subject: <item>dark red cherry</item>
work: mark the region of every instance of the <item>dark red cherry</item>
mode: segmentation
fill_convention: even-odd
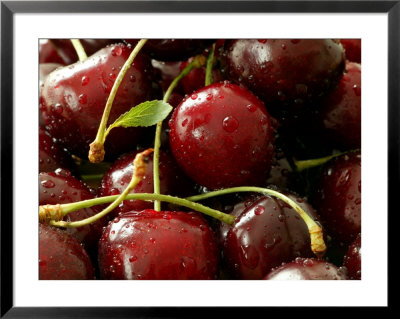
[[[76,165],[71,156],[68,152],[55,142],[55,141],[46,130],[39,126],[39,172],[52,172],[59,168],[64,168],[76,173],[77,169]]]
[[[147,54],[152,58],[161,61],[180,61],[185,60],[194,55],[202,52],[202,50],[212,43],[212,40],[196,39],[152,39],[148,40],[143,48],[143,52]],[[133,46],[137,44],[138,40],[136,39],[125,39],[125,41],[129,43]]]
[[[182,279],[216,279],[218,271],[219,253],[215,236],[211,229],[201,215],[196,213],[167,211],[157,212],[153,210],[145,210],[140,212],[131,212],[125,213],[111,221],[105,229],[99,243],[99,263],[102,279],[145,279],[160,280],[171,279],[175,280]]]
[[[227,229],[228,226],[223,225],[220,230],[222,240],[224,264],[230,274],[234,277],[240,279],[262,279],[271,269],[280,265],[284,262],[289,262],[293,260],[297,257],[313,257],[310,245],[310,236],[306,225],[296,211],[280,200],[268,196],[264,196],[249,205],[245,203],[244,206],[236,205],[232,214],[237,217],[235,224]],[[291,199],[296,201],[313,219],[317,218],[316,214],[309,204],[302,199],[292,195],[289,195]]]
[[[78,61],[78,56],[75,49],[72,44],[71,39],[51,39],[50,41],[57,47],[58,51],[62,54],[67,65],[71,64]],[[101,49],[106,47],[108,45],[115,44],[121,41],[114,39],[79,39],[84,49],[87,56],[89,56],[95,53]]]
[[[52,204],[65,204],[94,198],[94,196],[90,189],[82,182],[70,174],[69,171],[59,169],[54,172],[42,173],[39,174],[39,205]],[[97,250],[97,244],[106,220],[102,219],[101,220],[78,228],[68,228],[67,232],[79,240],[90,254]],[[93,216],[101,211],[101,207],[93,206],[94,207],[87,208],[72,212],[64,217],[64,221],[78,221]]]
[[[344,258],[344,262],[343,266],[345,266],[347,270],[349,279],[357,280],[361,280],[361,235],[360,233],[357,237],[349,247],[347,253]]]
[[[265,102],[274,104],[276,111],[280,112],[286,110],[297,111],[303,108],[305,104],[323,95],[336,86],[343,73],[345,61],[344,49],[338,41],[318,39],[282,39],[254,40],[241,39],[226,41],[225,46],[224,60],[226,77],[230,80],[245,85]]]
[[[274,150],[273,143],[274,139],[270,116],[266,110],[264,105],[259,99],[246,89],[233,84],[225,83],[218,83],[206,87],[195,92],[186,98],[182,102],[175,110],[169,122],[170,130],[170,146],[174,156],[184,172],[197,183],[210,189],[244,185],[257,185],[265,182],[270,168]]]
[[[341,241],[345,244],[350,244],[361,231],[361,152],[357,151],[342,155],[330,161],[324,169],[317,184],[317,189],[314,201],[314,206],[320,215],[322,224],[326,227],[328,234],[337,240]]]
[[[133,161],[135,157],[141,150],[133,151],[122,156],[117,161],[116,160],[105,174],[98,190],[99,196],[104,196],[121,194],[126,188],[132,179],[133,165]],[[163,151],[160,151],[159,167],[160,187],[161,194],[176,195],[188,194],[188,190],[190,186],[189,182],[180,170],[172,156]],[[153,178],[153,154],[151,154],[148,161],[145,176],[130,193],[153,193],[154,189]],[[132,211],[138,211],[154,207],[153,202],[149,202],[138,200],[126,200],[114,210],[115,214]]]
[[[206,67],[200,67],[202,68],[197,68],[193,70],[185,77],[181,80],[185,95],[186,94],[191,94],[196,91],[204,87],[205,83]],[[217,83],[222,81],[223,79],[220,69],[214,68],[212,71],[212,83]],[[187,62],[182,62],[180,65],[181,71],[194,59],[190,58]]]
[[[62,54],[51,40],[47,39],[40,39],[39,42],[39,62],[40,64],[45,63],[54,63],[58,64],[65,65],[69,64],[70,61],[66,61],[66,57],[62,55]]]
[[[334,144],[338,148],[345,150],[359,148],[361,147],[361,65],[357,63],[347,62],[346,67],[346,71],[341,80],[337,89],[325,98],[322,106],[321,113],[322,125],[329,138]]]
[[[84,61],[54,71],[46,78],[41,95],[41,110],[46,126],[50,133],[54,137],[75,155],[85,158],[88,156],[89,145],[95,138],[105,105],[115,80],[122,66],[127,59],[132,49],[122,44],[118,44],[104,48]],[[151,80],[152,68],[149,60],[144,56],[139,54],[135,59],[132,65],[128,70],[121,84],[114,100],[108,123],[113,123],[120,115],[136,105],[149,99],[151,92]],[[108,136],[105,145],[106,157],[113,158],[122,153],[134,148],[143,135],[143,129],[137,128],[123,128],[119,127],[112,130]]]
[[[53,71],[59,67],[61,67],[64,65],[57,63],[40,63],[39,66],[39,87],[41,87],[44,83],[44,81],[48,75],[49,74]]]
[[[353,62],[361,63],[361,39],[340,39],[340,41],[344,48],[345,49],[346,59]]]
[[[94,270],[90,258],[84,249],[77,240],[65,231],[47,225],[39,224],[39,280],[75,280],[94,279]]]
[[[284,264],[274,269],[265,276],[264,280],[345,280],[347,279],[345,270],[343,268],[339,268],[332,264],[323,260],[312,258],[302,258],[298,257],[293,261],[289,263]]]

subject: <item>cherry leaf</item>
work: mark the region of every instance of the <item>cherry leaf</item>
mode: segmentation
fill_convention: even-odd
[[[127,112],[121,115],[109,128],[110,129],[116,127],[146,127],[154,125],[162,121],[166,118],[173,108],[170,104],[167,103],[160,100],[153,100],[144,102],[132,108]]]

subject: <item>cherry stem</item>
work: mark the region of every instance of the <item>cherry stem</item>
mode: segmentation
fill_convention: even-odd
[[[104,215],[99,216],[101,213],[80,221],[72,222],[58,221],[68,214],[74,211],[98,205],[109,203],[115,201],[121,195],[111,195],[73,203],[52,205],[47,205],[39,206],[39,221],[43,223],[47,222],[54,226],[68,228],[80,227],[91,223],[104,216]],[[147,193],[136,193],[134,194],[127,194],[124,200],[139,200],[152,201],[157,200],[185,207],[207,215],[230,225],[234,224],[235,217],[231,215],[223,213],[217,210],[208,207],[201,204],[177,197],[166,195]],[[44,214],[51,215],[55,218],[53,219],[50,218],[46,220]]]
[[[78,56],[79,60],[79,61],[83,61],[87,59],[87,55],[82,44],[81,43],[79,39],[70,39],[71,42]]]
[[[309,231],[311,242],[311,248],[314,254],[319,257],[323,256],[326,250],[326,246],[323,239],[323,235],[322,228],[293,200],[283,194],[268,188],[264,188],[247,186],[241,187],[234,187],[206,193],[204,194],[188,197],[185,199],[192,201],[197,201],[213,197],[232,193],[241,192],[255,192],[269,195],[277,198],[281,200],[289,205],[298,213],[305,223]]]
[[[294,158],[293,157],[293,162],[295,166],[296,171],[300,172],[307,169],[319,166],[324,164],[332,159],[350,152],[355,151],[353,150],[350,151],[342,152],[328,156],[320,158],[315,159],[303,160],[298,161]]]
[[[206,86],[210,85],[213,81],[213,77],[212,74],[214,59],[215,43],[214,43],[211,48],[210,52],[208,56],[206,68],[205,81],[205,86]]]
[[[134,189],[138,183],[142,180],[145,174],[148,160],[146,159],[149,154],[153,152],[151,148],[137,154],[133,162],[133,175],[131,180],[129,184],[126,188],[112,203],[99,213],[83,220],[77,221],[72,223],[73,227],[81,227],[96,221],[100,219],[116,208],[126,197],[132,189]],[[70,223],[60,220],[56,220],[52,219],[54,220],[50,220],[50,225],[54,226],[65,227],[71,227]]]
[[[121,69],[114,83],[104,109],[102,117],[95,140],[90,144],[89,158],[90,162],[94,163],[98,163],[103,161],[105,153],[104,149],[106,126],[108,121],[112,106],[114,100],[119,87],[127,71],[131,66],[132,62],[148,39],[141,39],[130,54],[128,58]]]
[[[160,194],[160,189],[159,166],[159,152],[161,144],[162,121],[157,123],[156,128],[154,144],[153,167],[153,176],[154,194]],[[187,65],[180,73],[171,83],[168,88],[164,96],[163,101],[167,103],[174,89],[182,78],[188,75],[193,69],[202,67],[206,63],[206,59],[203,55],[199,55],[194,58],[192,62]],[[161,211],[161,204],[159,200],[154,200],[154,211]]]

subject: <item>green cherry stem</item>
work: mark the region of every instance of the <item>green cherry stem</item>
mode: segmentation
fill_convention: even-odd
[[[160,189],[159,166],[159,152],[161,144],[162,121],[156,124],[156,128],[154,144],[153,167],[153,176],[154,194],[160,194]],[[166,92],[162,101],[167,103],[174,89],[177,85],[181,79],[189,74],[191,70],[204,66],[206,60],[204,56],[199,55],[194,58],[192,62],[187,65],[181,72],[171,83]],[[159,211],[161,210],[161,204],[159,200],[154,200],[154,210]]]
[[[99,213],[95,215],[85,219],[79,221],[73,222],[67,222],[60,220],[51,220],[49,224],[53,226],[64,227],[81,227],[96,221],[100,219],[109,213],[113,210],[124,200],[131,190],[135,188],[138,183],[142,180],[146,172],[147,161],[145,159],[149,154],[153,152],[153,149],[148,149],[136,155],[133,164],[133,174],[132,178],[130,182],[126,188],[112,203]]]
[[[241,187],[236,187],[219,190],[199,195],[188,197],[185,199],[192,201],[197,201],[213,197],[232,193],[243,192],[255,192],[269,195],[277,198],[281,200],[289,205],[298,213],[305,223],[309,231],[311,242],[311,248],[315,255],[319,257],[323,255],[326,251],[326,247],[323,238],[322,228],[295,202],[293,200],[281,193],[268,188],[264,188],[247,186]]]
[[[297,161],[297,160],[293,158],[293,162],[295,166],[296,171],[300,172],[307,169],[319,166],[324,164],[332,159],[350,152],[356,151],[357,150],[352,150],[350,151],[342,152],[328,156],[321,158]]]
[[[65,221],[58,222],[65,216],[74,211],[98,205],[114,202],[121,195],[111,195],[73,203],[52,205],[45,205],[39,206],[39,221],[42,223],[49,223],[54,226],[68,228],[80,227],[89,224],[102,217],[101,213],[98,214],[84,220],[75,222],[63,222]],[[185,207],[207,215],[230,225],[234,224],[235,217],[231,215],[223,213],[217,210],[208,207],[201,204],[184,199],[168,195],[155,194],[151,193],[137,193],[133,194],[127,194],[124,200],[139,200],[152,201],[157,200]]]
[[[109,115],[111,111],[112,105],[119,87],[127,71],[131,66],[134,59],[147,41],[147,39],[141,39],[137,44],[124,64],[119,73],[114,83],[104,109],[102,117],[95,140],[90,144],[89,158],[90,162],[94,163],[98,163],[103,161],[105,153],[104,148],[105,137],[106,127],[108,121]]]
[[[71,42],[78,56],[79,60],[79,61],[83,61],[87,59],[87,55],[79,39],[70,39]]]
[[[214,43],[211,48],[210,52],[208,56],[206,68],[205,81],[205,86],[206,86],[210,85],[213,81],[212,73],[214,60],[215,43]]]

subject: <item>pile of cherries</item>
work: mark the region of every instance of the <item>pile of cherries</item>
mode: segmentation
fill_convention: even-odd
[[[158,169],[160,193],[195,202],[233,217],[235,221],[230,224],[175,203],[161,202],[161,210],[154,207],[154,200],[126,199],[102,218],[79,227],[58,227],[47,220],[39,219],[39,279],[250,279],[281,280],[361,280],[361,41],[354,39],[219,39],[151,39],[144,44],[125,74],[114,98],[107,123],[111,124],[126,112],[146,101],[163,100],[174,80],[195,61],[203,61],[178,82],[166,100],[174,108],[161,125]],[[94,200],[122,194],[132,179],[136,155],[149,148],[155,148],[156,125],[144,127],[116,127],[107,135],[104,146],[105,157],[102,163],[92,163],[87,159],[91,143],[95,140],[106,104],[120,71],[140,40],[134,39],[83,39],[79,41],[88,57],[82,59],[70,39],[40,40],[39,165],[39,205],[60,205]],[[312,250],[309,230],[296,209],[281,199],[262,192],[255,191],[255,187],[275,190],[297,204],[323,229],[323,238],[327,248],[325,254],[317,257]],[[154,193],[154,163],[156,154],[145,157],[146,171],[130,194]],[[97,205],[84,206],[61,217],[66,224],[97,215],[112,202],[104,201]]]

